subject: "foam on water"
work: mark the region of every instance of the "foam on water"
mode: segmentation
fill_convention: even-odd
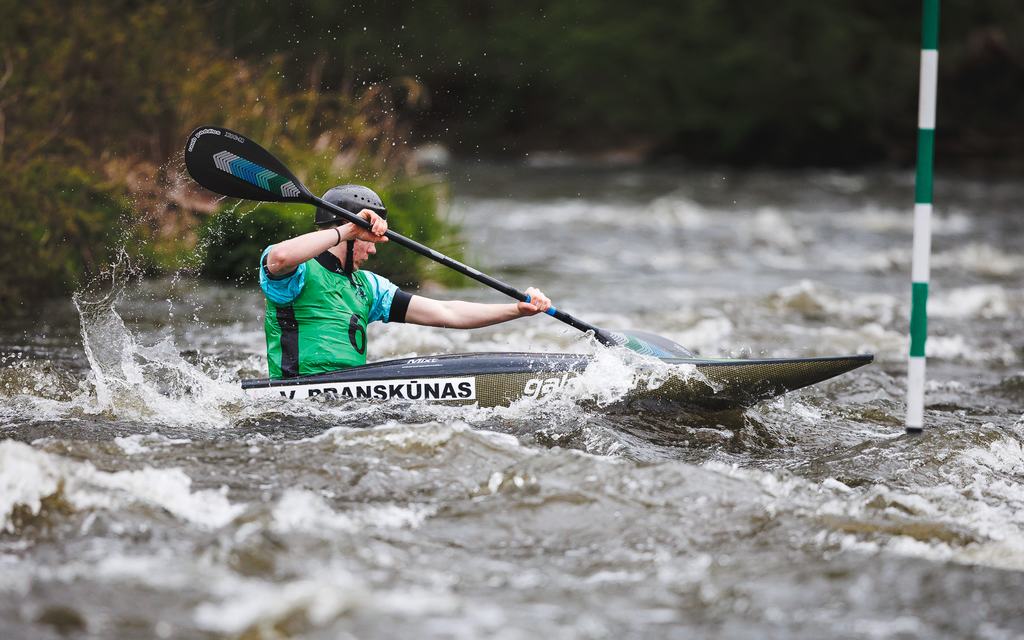
[[[910,248],[904,245],[900,245],[877,251],[866,251],[862,250],[851,253],[838,251],[832,252],[822,257],[822,264],[846,272],[858,272],[884,274],[899,271],[905,271],[909,268],[912,255]]]
[[[78,391],[79,380],[47,362],[29,359],[23,353],[15,352],[0,356],[0,393],[7,397],[33,398],[55,400],[64,399]]]
[[[1024,257],[1017,253],[1008,253],[998,247],[979,242],[971,242],[952,250],[940,252],[932,257],[932,269],[956,269],[967,270],[977,275],[1002,278],[1020,277],[1024,272]]]
[[[37,516],[42,508],[42,500],[57,493],[62,477],[59,468],[50,457],[36,451],[29,446],[11,441],[2,441],[0,445],[0,518],[1,530],[13,531],[13,523],[10,519],[17,507],[27,509],[29,514]]]
[[[487,210],[493,218],[494,227],[513,230],[518,234],[550,229],[551,225],[572,226],[584,223],[592,225],[620,229],[624,212],[632,207],[630,202],[600,203],[579,199],[548,200],[536,202],[512,202],[508,200],[476,199],[467,200],[458,205],[473,210]],[[639,229],[664,232],[668,230],[679,230],[694,231],[705,227],[721,212],[675,193],[654,199],[644,211],[644,215],[632,218],[630,223]]]
[[[852,296],[812,280],[802,279],[795,283],[782,287],[768,298],[767,303],[776,309],[798,313],[801,317],[812,320],[836,320],[843,324],[854,324],[860,322],[875,322],[886,326],[894,322],[900,301],[890,295],[870,293]]]
[[[913,230],[913,216],[908,214],[907,210],[894,209],[880,206],[876,204],[868,204],[861,208],[845,212],[833,218],[831,223],[838,228],[851,230],[857,232],[868,232],[882,234],[897,232],[911,234]],[[975,227],[972,217],[962,212],[938,212],[932,215],[931,230],[935,236],[951,236],[969,233]]]
[[[815,235],[811,226],[795,226],[791,223],[793,216],[784,214],[776,207],[759,207],[754,214],[753,220],[749,220],[747,224],[738,228],[738,232],[747,236],[745,243],[751,245],[761,245],[789,251],[801,249],[805,245],[809,244],[815,240]]]
[[[445,447],[457,441],[468,440],[491,449],[496,449],[517,455],[523,449],[516,439],[505,434],[473,430],[466,422],[457,422],[447,423],[435,422],[416,425],[407,425],[392,421],[384,425],[367,429],[334,428],[307,440],[311,442],[329,442],[340,448],[378,449],[388,451],[434,451]]]
[[[780,325],[777,335],[792,335],[809,344],[822,345],[814,349],[805,348],[790,351],[776,350],[775,356],[826,356],[841,353],[874,353],[877,362],[898,362],[905,359],[910,339],[905,333],[887,328],[872,322],[859,327],[856,331],[835,329],[831,327],[813,328],[795,324]],[[1021,361],[1013,348],[1005,343],[985,344],[968,340],[962,334],[938,335],[929,335],[926,345],[926,356],[934,359],[1006,366],[1016,365]]]
[[[664,335],[678,344],[685,345],[694,352],[709,354],[717,353],[721,345],[726,343],[735,328],[734,324],[727,317],[719,316],[720,317],[704,318],[700,319],[684,330],[666,331]]]
[[[438,509],[433,505],[419,505],[401,506],[393,504],[380,504],[358,507],[341,513],[334,511],[319,494],[300,489],[287,489],[274,507],[272,530],[282,534],[304,531],[322,535],[324,530],[330,530],[354,533],[370,527],[377,528],[416,528]]]
[[[820,355],[841,352],[872,352],[880,361],[895,360],[904,356],[909,338],[906,331],[910,297],[876,293],[848,295],[811,280],[803,280],[777,290],[762,303],[776,313],[798,315],[798,321],[783,324],[776,336],[787,333],[803,337],[802,341],[812,345],[821,345]],[[1019,363],[1019,357],[1011,343],[989,339],[984,333],[976,333],[974,321],[1012,319],[1011,309],[1024,302],[1021,291],[992,285],[980,285],[949,290],[938,288],[929,303],[929,315],[937,320],[931,323],[926,352],[929,358],[1008,366]],[[807,322],[827,322],[826,327]]]
[[[121,589],[141,587],[152,593],[201,592],[204,599],[191,609],[192,624],[183,629],[181,620],[176,622],[177,634],[192,635],[197,632],[237,635],[249,633],[259,637],[277,637],[282,628],[299,629],[324,626],[343,616],[433,616],[454,613],[461,601],[443,588],[426,589],[413,587],[387,589],[375,588],[353,573],[353,568],[338,560],[322,566],[308,561],[301,571],[302,577],[273,581],[241,576],[221,565],[210,564],[207,558],[157,553],[149,556],[117,554],[69,560],[56,566],[29,566],[19,561],[4,563],[5,570],[0,576],[0,590],[24,597],[31,583],[98,583]],[[155,631],[158,636],[176,635],[170,625],[158,621]]]
[[[387,616],[444,614],[454,612],[460,601],[452,595],[415,589],[376,591],[339,563],[326,567],[310,568],[305,578],[278,583],[269,583],[258,580],[236,579],[215,585],[213,597],[220,602],[205,602],[195,610],[194,619],[199,628],[210,632],[235,635],[245,633],[277,635],[277,625],[299,616],[313,626],[323,626],[346,614],[359,614]]]
[[[227,489],[192,491],[192,479],[178,468],[158,469],[147,467],[137,470],[106,472],[98,470],[89,462],[78,462],[41,451],[20,442],[5,440],[0,443],[0,529],[12,531],[19,519],[19,509],[31,516],[39,516],[47,499],[60,499],[77,510],[101,509],[114,510],[133,504],[145,504],[163,508],[177,517],[194,525],[213,528],[222,526],[241,513],[245,506],[233,504],[227,499]]]
[[[706,468],[740,479],[752,481],[774,498],[764,506],[777,517],[785,515],[816,520],[826,527],[813,538],[815,544],[861,553],[887,553],[1015,570],[1024,568],[1024,490],[1016,483],[998,476],[1019,473],[1024,455],[1018,439],[1001,438],[985,449],[969,449],[959,454],[957,464],[950,460],[945,467],[956,471],[944,473],[940,484],[915,484],[913,492],[879,483],[865,487],[853,488],[834,478],[827,478],[817,484],[794,476],[731,466],[715,461],[704,463]]]
[[[221,587],[215,597],[221,602],[201,604],[195,611],[195,621],[200,628],[210,632],[236,635],[251,630],[261,635],[264,630],[271,631],[275,624],[296,613],[301,613],[314,625],[320,626],[357,607],[368,605],[373,601],[369,589],[342,567],[329,567],[319,577],[292,581],[283,585],[254,580],[237,580],[227,588]]]
[[[928,299],[928,312],[930,317],[940,317],[970,319],[974,318],[989,319],[1006,318],[1010,316],[1012,307],[1018,309],[1024,308],[1024,290],[1011,290],[995,285],[978,285],[950,290],[937,289]]]
[[[152,432],[148,434],[134,434],[127,436],[119,437],[115,437],[114,441],[126,455],[133,455],[149,453],[156,448],[172,445],[188,443],[192,441],[186,438],[170,438],[156,432]]]
[[[30,566],[26,563],[12,562],[8,572],[8,577],[16,577],[11,586],[43,581],[69,584],[82,581],[99,580],[120,586],[127,585],[142,586],[155,590],[187,589],[196,583],[194,568],[167,552],[158,552],[153,555],[142,556],[114,554],[97,557],[81,557],[54,565]]]
[[[226,403],[241,401],[244,396],[237,384],[213,379],[198,368],[182,358],[171,336],[152,346],[138,346],[118,317],[113,331],[123,336],[120,361],[116,363],[97,357],[110,343],[99,346],[95,342],[87,349],[93,369],[91,378],[96,392],[96,410],[113,412],[123,419],[134,419],[167,424],[221,426],[226,422],[223,408]],[[96,325],[84,330],[96,331]],[[91,342],[90,337],[86,337],[86,345]]]
[[[90,380],[94,397],[78,397],[77,402],[90,413],[110,412],[122,418],[168,424],[220,426],[227,422],[222,409],[225,404],[239,401],[244,397],[238,385],[213,379],[181,356],[170,335],[152,345],[139,345],[114,307],[124,290],[116,287],[109,295],[89,301],[83,295],[76,295],[74,301],[80,315],[83,345],[91,368]]]
[[[715,384],[710,381],[692,365],[669,365],[659,359],[640,355],[624,349],[602,349],[594,354],[593,359],[580,376],[568,379],[554,396],[564,400],[593,403],[600,407],[621,401],[631,392],[638,389],[655,390],[671,379],[687,380],[696,379],[714,388]],[[529,399],[522,399],[519,403],[525,403]]]
[[[1004,366],[1016,365],[1021,361],[1012,346],[1004,343],[996,344],[983,348],[972,339],[970,343],[962,334],[929,336],[926,346],[926,355],[930,358],[961,361],[981,364],[985,363],[998,364]]]
[[[939,276],[950,273],[960,274],[967,273],[979,277],[1010,279],[1024,273],[1024,258],[988,243],[972,242],[949,250],[933,251],[930,261],[932,271]],[[887,273],[909,270],[912,256],[910,247],[902,244],[877,251],[852,253],[832,252],[820,256],[822,263],[829,266],[851,272],[868,272]]]
[[[137,336],[141,331],[127,326],[117,308],[128,294],[139,295],[125,275],[116,273],[108,291],[75,294],[73,301],[79,315],[82,344],[90,369],[85,379],[79,379],[73,392],[66,389],[51,401],[37,383],[29,390],[22,376],[6,385],[7,393],[22,394],[17,405],[35,419],[46,413],[54,419],[75,419],[79,417],[106,417],[154,426],[220,429],[261,413],[262,406],[249,400],[239,386],[236,372],[265,367],[263,355],[250,354],[247,360],[232,369],[209,359],[195,364],[185,359],[169,329],[145,345]],[[135,454],[144,451],[130,440],[119,441]],[[43,376],[43,382],[52,387],[53,376]],[[300,414],[308,411],[308,407],[295,406],[294,410]]]

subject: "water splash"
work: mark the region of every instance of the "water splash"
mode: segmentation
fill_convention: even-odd
[[[39,516],[50,506],[56,511],[101,509],[115,511],[137,504],[156,506],[191,524],[211,528],[223,526],[243,511],[244,506],[230,503],[226,487],[193,491],[191,478],[179,468],[146,468],[113,472],[100,471],[91,462],[80,462],[38,450],[20,442],[4,441],[0,444],[0,531],[11,531]]]
[[[90,368],[89,380],[95,401],[85,408],[92,413],[107,412],[122,418],[174,424],[219,426],[228,422],[224,410],[231,403],[241,400],[241,391],[234,385],[215,380],[181,356],[171,335],[166,335],[156,343],[148,346],[139,344],[116,309],[133,281],[133,269],[126,255],[122,253],[103,280],[98,279],[89,287],[73,294],[72,301],[79,314],[82,343]]]

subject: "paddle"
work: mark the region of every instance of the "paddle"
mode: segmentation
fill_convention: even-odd
[[[190,134],[185,151],[185,165],[190,174],[201,186],[225,196],[258,201],[303,203],[331,210],[354,224],[369,230],[370,223],[351,212],[313,195],[285,165],[268,151],[241,134],[216,126],[200,126]],[[647,334],[610,332],[580,320],[552,306],[546,313],[581,331],[592,331],[599,342],[607,346],[624,346],[638,352],[659,357],[688,357],[689,352],[667,339]],[[388,229],[385,235],[392,241],[520,301],[529,302],[530,296],[505,283]]]

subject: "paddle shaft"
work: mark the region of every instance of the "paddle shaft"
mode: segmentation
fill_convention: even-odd
[[[530,296],[503,282],[402,235],[388,229],[384,235],[391,241],[456,271],[519,301],[529,302]],[[556,319],[584,332],[592,331],[599,342],[611,346],[617,344],[599,328],[551,306],[547,313]],[[313,201],[311,203],[333,211],[347,220],[367,230],[373,228],[370,222],[339,206],[310,195]]]

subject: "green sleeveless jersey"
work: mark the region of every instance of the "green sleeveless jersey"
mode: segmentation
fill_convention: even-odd
[[[302,264],[294,274],[279,280],[269,279],[261,266],[261,284],[267,297],[264,327],[266,337],[269,374],[271,378],[283,378],[328,372],[366,364],[367,324],[376,319],[402,321],[410,296],[379,276],[359,270],[349,275],[344,272],[338,259],[327,252]],[[283,295],[276,291],[282,289],[281,281],[289,279],[292,291]]]

